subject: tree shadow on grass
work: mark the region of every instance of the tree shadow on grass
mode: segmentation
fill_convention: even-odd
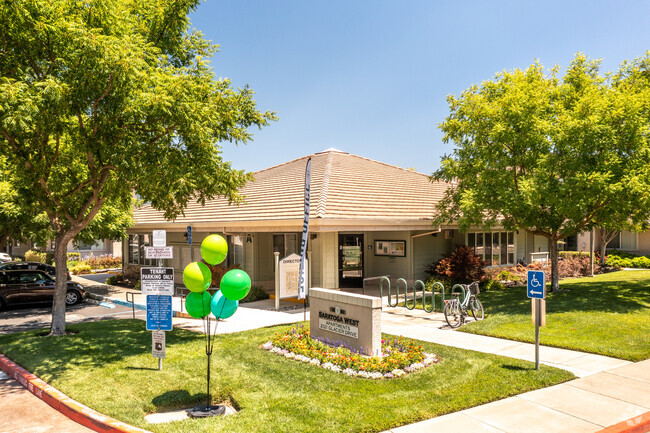
[[[91,368],[100,368],[129,357],[149,353],[151,349],[151,333],[145,329],[145,322],[140,320],[124,319],[68,325],[66,330],[75,334],[58,337],[45,336],[43,330],[39,330],[7,335],[0,335],[0,352],[30,371],[40,376],[46,375],[47,380],[55,379],[65,372],[68,366]],[[182,344],[195,340],[203,340],[203,336],[189,331],[175,329],[166,335],[166,346],[170,348],[177,344]]]

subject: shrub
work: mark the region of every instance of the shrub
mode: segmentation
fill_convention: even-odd
[[[433,276],[441,276],[457,282],[468,283],[474,281],[480,281],[485,277],[484,264],[483,260],[475,254],[473,248],[465,246],[458,246],[454,252],[428,267],[426,271]]]
[[[258,300],[269,299],[269,294],[265,292],[261,286],[257,285],[252,285],[250,290],[248,294],[238,302],[243,303],[253,302]]]
[[[123,274],[118,274],[116,275],[112,275],[106,279],[105,283],[109,285],[116,285],[122,283],[123,279]]]
[[[70,269],[71,273],[76,275],[87,274],[91,273],[91,268],[88,264],[83,262],[79,262]]]
[[[141,282],[139,281],[137,281],[133,287],[134,290],[141,290]]]
[[[110,254],[105,254],[107,255],[95,256],[91,255],[81,260],[86,263],[93,269],[99,269],[114,268],[121,267],[122,263],[122,259],[118,256],[114,256]]]
[[[39,262],[43,263],[47,263],[47,254],[44,252],[39,251],[35,250],[30,250],[25,253],[25,261]]]
[[[498,281],[490,279],[487,279],[483,281],[479,284],[481,292],[486,291],[502,290],[506,287]]]
[[[589,257],[591,252],[587,251],[559,251],[559,254],[558,252],[560,258],[571,257],[581,257],[585,256]]]
[[[633,259],[632,258],[632,263],[634,268],[650,268],[650,258],[646,256],[641,256]]]
[[[431,292],[433,289],[433,285],[436,283],[441,283],[445,289],[445,290],[449,291],[453,285],[453,281],[443,278],[429,277],[425,282],[425,290]],[[439,290],[439,287],[436,289]]]
[[[67,255],[67,260],[71,262],[75,261],[79,261],[81,257],[79,252],[68,252]]]
[[[219,287],[222,276],[227,272],[233,269],[239,269],[241,265],[235,264],[227,267],[223,264],[211,265],[202,260],[201,261],[210,269],[212,276],[211,284],[210,287]]]

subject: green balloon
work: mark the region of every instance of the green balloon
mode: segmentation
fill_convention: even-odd
[[[206,264],[199,262],[192,262],[186,266],[183,272],[183,282],[188,289],[193,292],[202,292],[210,287],[212,275],[210,270]]]
[[[221,235],[212,234],[204,239],[201,245],[201,254],[205,262],[214,265],[218,264],[224,261],[228,252],[228,246],[226,241]]]
[[[185,305],[186,310],[192,317],[197,318],[203,318],[210,314],[211,310],[210,305],[212,298],[208,292],[204,291],[202,292],[192,292],[187,295]]]
[[[221,293],[228,299],[232,301],[237,301],[245,297],[248,293],[251,287],[251,280],[248,274],[244,271],[240,269],[234,269],[225,273],[222,278],[220,285]]]

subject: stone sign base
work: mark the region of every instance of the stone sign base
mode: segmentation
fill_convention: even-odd
[[[370,356],[381,355],[381,298],[320,288],[310,288],[309,292],[310,312],[310,334],[312,338],[317,337],[326,338],[332,342],[340,341],[353,350]]]

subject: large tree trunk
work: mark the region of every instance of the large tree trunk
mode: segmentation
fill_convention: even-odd
[[[551,263],[551,291],[555,292],[559,291],[559,277],[558,260],[558,246],[557,244],[558,240],[558,236],[551,236],[549,240],[550,255]]]
[[[50,335],[55,336],[65,335],[65,323],[67,284],[67,244],[75,237],[69,232],[65,232],[56,236],[54,253],[56,272],[56,281],[52,311],[52,319]]]

